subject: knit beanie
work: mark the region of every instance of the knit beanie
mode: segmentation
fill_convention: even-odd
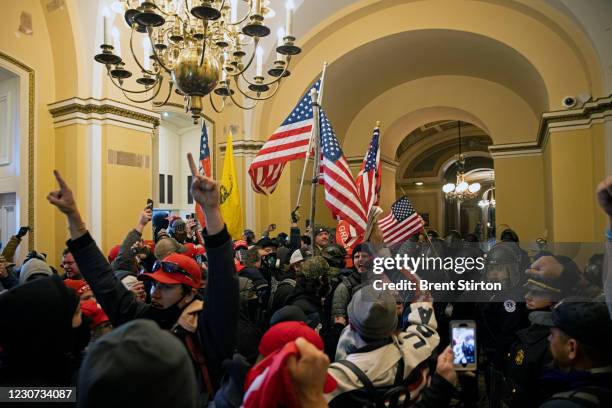
[[[32,258],[26,262],[22,265],[21,270],[19,277],[19,284],[23,284],[29,280],[32,276],[37,275],[51,276],[53,273],[51,269],[47,263],[41,260],[36,258]]]
[[[379,340],[389,337],[393,332],[397,326],[397,320],[396,303],[394,297],[386,291],[375,290],[371,285],[363,287],[355,293],[348,307],[347,313],[351,327],[365,340]]]

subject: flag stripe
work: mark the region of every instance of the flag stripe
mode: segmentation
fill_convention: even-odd
[[[285,165],[288,161],[306,158],[310,138],[312,133],[313,119],[313,112],[309,89],[301,98],[279,128],[270,136],[249,167],[249,173],[253,188],[256,192],[266,194],[272,193],[277,185]],[[312,88],[319,90],[320,86],[320,79]]]

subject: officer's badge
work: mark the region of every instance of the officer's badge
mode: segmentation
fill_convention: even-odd
[[[523,349],[519,349],[516,354],[514,360],[516,365],[522,365],[525,357],[525,353]]]
[[[511,313],[515,311],[516,309],[516,303],[514,300],[510,299],[504,302],[504,308],[506,312]]]

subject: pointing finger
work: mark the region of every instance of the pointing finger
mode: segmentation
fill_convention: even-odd
[[[191,172],[194,177],[194,178],[199,175],[199,173],[196,165],[192,155],[191,153],[188,153],[187,156]]]
[[[63,179],[59,172],[60,171],[54,170],[53,172],[57,182],[61,189],[62,190],[64,190],[68,188],[67,184],[66,183]]]

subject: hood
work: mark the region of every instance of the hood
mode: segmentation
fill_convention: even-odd
[[[39,275],[50,276],[54,274],[51,269],[47,263],[41,260],[36,258],[32,258],[23,264],[20,271],[19,280],[19,284],[23,284],[29,280],[33,275]]]
[[[56,355],[62,355],[68,352],[72,343],[72,319],[79,301],[74,290],[65,286],[60,277],[54,275],[50,277],[37,279],[16,287],[0,295],[0,345],[8,354],[11,358],[18,358],[21,365],[25,361],[36,361],[52,359]]]
[[[186,348],[174,335],[161,329],[155,322],[147,319],[139,319],[126,323],[100,338],[91,345],[80,371],[79,380],[78,406],[87,408],[117,406],[122,407],[194,407],[199,406],[198,388],[192,363]]]

